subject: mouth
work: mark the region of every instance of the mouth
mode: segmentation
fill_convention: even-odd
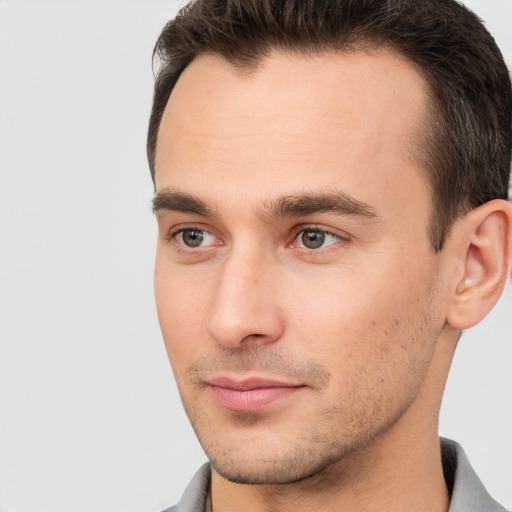
[[[206,384],[218,405],[233,412],[241,412],[250,413],[262,411],[291,397],[307,387],[306,386],[263,378],[251,378],[240,380],[224,377],[219,377],[208,380]]]

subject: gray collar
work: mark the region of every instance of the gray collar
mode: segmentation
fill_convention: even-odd
[[[453,441],[441,438],[441,444],[442,458],[444,475],[448,488],[451,493],[451,499],[449,512],[506,512],[506,510],[493,499],[489,494],[471,466],[468,459],[460,445]]]
[[[441,438],[441,447],[444,475],[451,497],[449,512],[508,512],[492,499],[472,468],[461,446],[453,441]],[[204,512],[211,479],[211,469],[208,463],[200,468],[186,489],[178,505],[163,512]]]

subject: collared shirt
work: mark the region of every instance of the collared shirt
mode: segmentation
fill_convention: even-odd
[[[445,439],[441,439],[441,449],[444,475],[451,498],[449,512],[508,512],[504,508],[491,498],[471,466],[461,446],[455,442]],[[211,476],[210,464],[206,464],[199,469],[186,489],[178,505],[165,510],[164,512],[206,512],[206,505],[209,491]]]

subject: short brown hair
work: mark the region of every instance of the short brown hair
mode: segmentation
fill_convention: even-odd
[[[494,40],[474,13],[454,0],[194,0],[182,9],[164,28],[157,42],[154,55],[159,58],[160,66],[156,77],[153,104],[149,125],[147,148],[149,163],[153,179],[157,136],[162,115],[170,95],[181,73],[195,57],[207,53],[219,55],[238,68],[253,69],[274,49],[303,54],[316,54],[324,52],[339,52],[368,48],[390,47],[405,57],[421,71],[430,89],[428,116],[420,142],[422,158],[433,195],[430,235],[434,249],[441,250],[447,234],[455,220],[471,209],[495,198],[508,199],[512,138],[512,89],[507,67]]]

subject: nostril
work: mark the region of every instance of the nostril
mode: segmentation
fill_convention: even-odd
[[[261,334],[250,334],[242,339],[241,342],[241,343],[248,342],[252,340],[265,337],[265,335]]]

